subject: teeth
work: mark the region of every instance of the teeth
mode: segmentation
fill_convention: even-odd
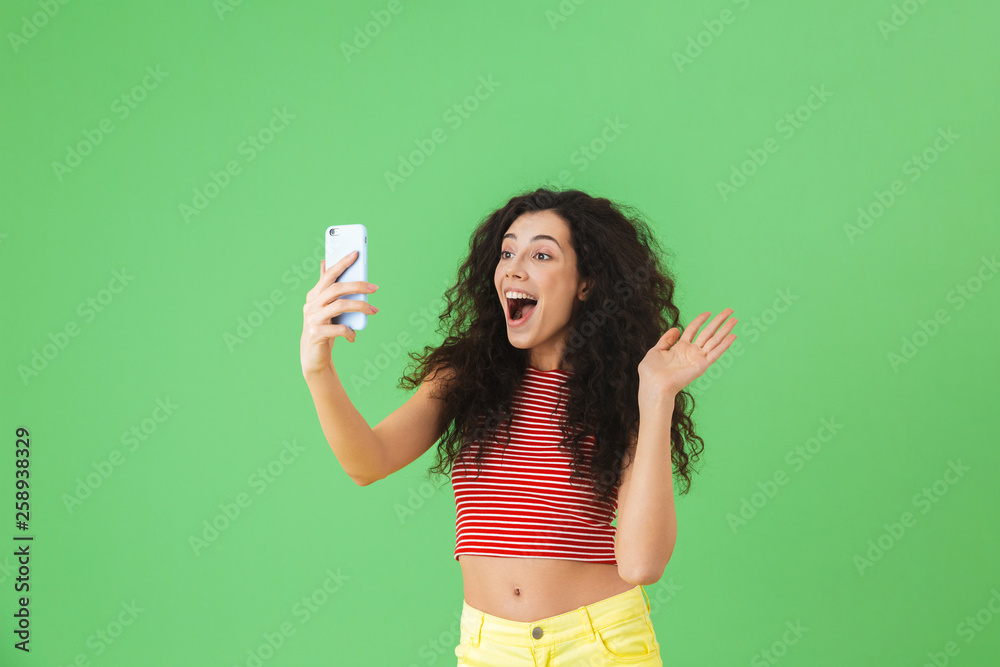
[[[537,298],[533,296],[526,293],[515,291],[508,291],[504,293],[507,298],[518,299],[526,299],[537,300]]]

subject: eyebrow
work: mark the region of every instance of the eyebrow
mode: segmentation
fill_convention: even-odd
[[[553,241],[558,247],[562,250],[561,244],[559,244],[558,240],[551,236],[547,235],[535,235],[529,242],[534,242],[540,239],[545,239]],[[516,236],[512,233],[506,233],[503,238],[505,239],[510,238],[516,240]]]

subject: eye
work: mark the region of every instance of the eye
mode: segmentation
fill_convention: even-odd
[[[508,254],[512,254],[508,251],[504,250],[502,250],[500,254],[501,259],[505,259],[504,255]],[[542,252],[536,253],[536,255],[543,255],[551,259],[552,256],[550,254]]]

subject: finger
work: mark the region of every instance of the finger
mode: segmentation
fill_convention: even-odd
[[[328,320],[326,323],[315,326],[315,332],[323,338],[332,340],[340,335],[353,342],[356,335],[355,330],[343,324],[331,324]]]
[[[724,339],[726,335],[730,333],[738,320],[734,318],[727,321],[724,326],[708,339],[702,346],[703,349],[706,353],[716,347]],[[699,337],[699,340],[709,331],[719,325],[714,320]]]
[[[351,299],[335,299],[334,301],[323,308],[319,312],[322,319],[328,322],[334,316],[350,311],[359,311],[371,315],[375,314],[374,307],[367,301]]]
[[[673,327],[665,332],[658,340],[654,347],[660,349],[667,350],[675,343],[676,343],[680,335],[680,331],[677,327]]]
[[[340,324],[342,325],[334,325],[341,333],[344,337],[352,343],[355,341],[356,335],[356,331],[350,327],[346,325]]]
[[[707,318],[711,316],[711,312],[704,312],[692,321],[685,329],[680,339],[691,343],[695,334]]]
[[[343,273],[357,258],[357,251],[353,251],[346,255],[331,266],[329,271],[325,270],[319,281],[318,285],[321,291],[336,281]]]
[[[307,300],[311,299],[316,292],[319,286],[322,281],[323,276],[326,272],[325,259],[321,261],[321,266],[320,277],[316,284],[311,288],[307,292]]]
[[[710,338],[717,332],[718,328],[733,312],[732,308],[727,308],[718,314],[701,332],[695,341],[696,345],[703,347]]]
[[[709,365],[715,362],[730,346],[736,339],[737,335],[730,335],[724,340],[722,344],[712,349],[706,356]]]
[[[352,343],[355,342],[356,336],[356,331],[352,328],[345,325],[336,325],[344,330],[344,337]]]
[[[724,327],[708,340],[702,348],[706,354],[716,348],[733,329],[738,320],[734,318],[728,321]]]
[[[323,306],[330,304],[340,297],[351,294],[370,294],[376,291],[377,287],[371,283],[364,281],[353,281],[345,283],[334,283],[326,287],[322,292],[320,296],[320,305]]]

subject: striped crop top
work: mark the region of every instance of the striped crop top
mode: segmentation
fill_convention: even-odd
[[[506,445],[506,432],[502,424],[481,461],[482,469],[478,477],[474,451],[469,446],[461,449],[451,472],[456,506],[456,536],[455,559],[464,554],[506,557],[548,558],[616,564],[614,545],[615,527],[611,525],[617,509],[617,489],[612,492],[611,501],[598,504],[589,478],[575,477],[570,481],[572,454],[561,451],[558,445],[562,438],[561,425],[569,392],[563,383],[573,372],[556,369],[545,372],[529,364],[511,405],[510,443]],[[581,441],[589,464],[594,446],[593,433]]]

